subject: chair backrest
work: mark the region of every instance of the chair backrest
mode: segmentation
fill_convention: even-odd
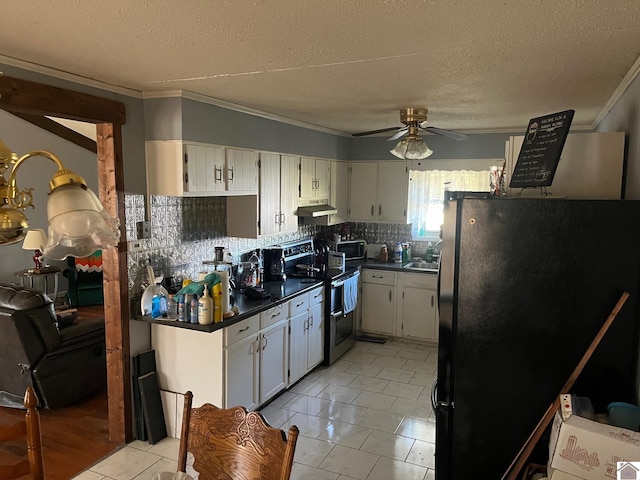
[[[299,431],[296,426],[291,426],[288,431],[288,438],[283,430],[271,427],[259,412],[249,412],[241,406],[223,410],[210,404],[205,404],[198,408],[192,408],[192,394],[189,390],[185,395],[178,465],[178,472],[186,472],[187,453],[191,452],[194,457],[193,469],[199,473],[199,480],[226,478],[237,480],[259,479],[264,480],[289,480],[291,472],[295,447]]]
[[[26,439],[27,457],[16,463],[8,465],[0,465],[0,480],[7,480],[19,478],[30,474],[33,480],[44,480],[44,466],[40,427],[39,414],[36,408],[38,401],[37,397],[32,387],[28,387],[25,394],[24,403],[26,410],[25,419],[11,425],[5,426],[0,426],[0,442],[8,442],[22,439]]]

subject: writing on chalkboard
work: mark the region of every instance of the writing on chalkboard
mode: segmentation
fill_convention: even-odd
[[[530,188],[551,186],[574,114],[574,110],[568,110],[531,119],[529,123],[523,144],[521,149],[509,184],[509,188]]]

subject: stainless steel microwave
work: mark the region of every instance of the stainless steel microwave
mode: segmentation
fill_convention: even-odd
[[[342,241],[330,241],[329,243],[331,250],[340,253],[345,253],[345,260],[363,259],[365,258],[366,246],[366,240],[344,240]]]

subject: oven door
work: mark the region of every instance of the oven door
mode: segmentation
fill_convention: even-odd
[[[329,320],[329,333],[327,341],[327,363],[332,364],[349,350],[355,344],[355,310],[345,315],[341,311],[330,313]]]

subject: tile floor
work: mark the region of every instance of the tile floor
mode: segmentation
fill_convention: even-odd
[[[320,480],[413,480],[434,480],[435,421],[430,402],[430,389],[436,373],[437,347],[390,341],[383,345],[360,342],[331,367],[319,367],[290,389],[278,397],[261,411],[271,425],[286,430],[292,425],[297,425],[300,431],[295,454],[291,479]],[[178,440],[168,438],[154,445],[138,441],[129,444],[76,477],[77,480],[149,480],[155,472],[177,470]]]

